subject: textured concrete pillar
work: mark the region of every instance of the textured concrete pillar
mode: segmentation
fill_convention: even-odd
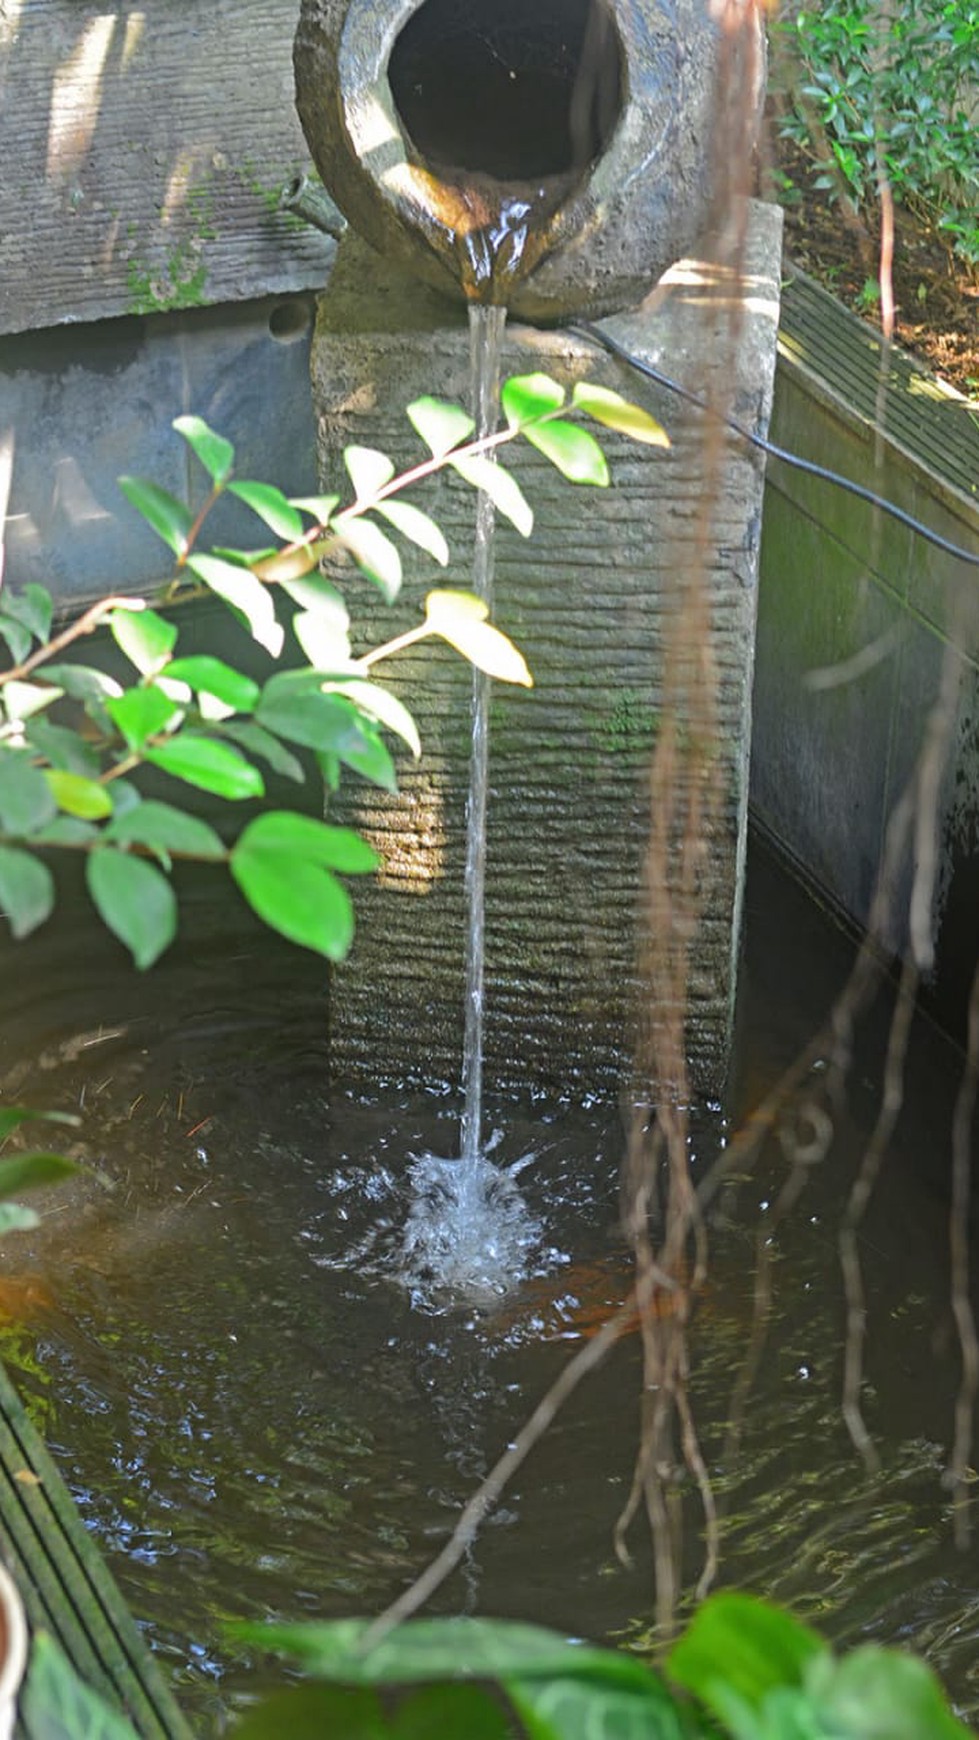
[[[573,488],[522,441],[501,456],[519,477],[537,517],[531,542],[498,523],[494,618],[525,652],[536,682],[530,692],[496,685],[492,703],[487,925],[486,1079],[488,1086],[584,1095],[613,1093],[628,1073],[636,1011],[639,883],[648,805],[642,788],[661,708],[661,631],[683,563],[693,561],[705,514],[702,416],[575,336],[511,325],[504,346],[503,375],[542,369],[564,381],[591,378],[647,406],[666,426],[674,443],[669,454],[602,433],[613,479],[609,490]],[[374,887],[357,887],[358,934],[350,960],[335,974],[331,1019],[334,1074],[342,1079],[459,1083],[462,1026],[465,916],[463,869],[471,687],[468,669],[448,648],[429,642],[384,669],[414,713],[424,745],[422,762],[400,761],[400,793],[392,798],[348,776],[338,807],[376,843],[386,863]],[[733,437],[726,440],[706,559],[720,687],[718,723],[724,806],[704,876],[706,913],[693,949],[687,1045],[693,1083],[703,1093],[718,1094],[726,1069],[736,977],[763,467],[757,454]],[[390,272],[367,246],[348,236],[319,309],[312,364],[323,487],[342,486],[341,450],[349,443],[380,447],[403,468],[422,456],[403,407],[424,392],[466,403],[470,384],[467,319],[430,291]],[[731,286],[686,261],[671,271],[642,309],[608,319],[605,327],[640,357],[701,392],[717,370],[735,414],[760,433],[767,428],[774,370],[780,267],[780,218],[774,207],[752,206],[736,340],[731,333]],[[360,578],[346,579],[359,651],[418,621],[420,601],[433,584],[468,586],[474,503],[471,490],[449,472],[411,497],[436,515],[449,537],[453,560],[446,575],[426,559],[409,559],[403,593],[389,609]]]

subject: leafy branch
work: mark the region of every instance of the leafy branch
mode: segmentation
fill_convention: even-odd
[[[287,808],[253,816],[231,842],[179,802],[144,796],[134,779],[149,769],[228,803],[263,800],[267,769],[300,785],[306,781],[310,756],[330,794],[346,768],[389,792],[396,790],[396,769],[386,735],[420,756],[419,733],[407,707],[373,675],[377,666],[422,639],[440,638],[477,667],[502,681],[532,686],[521,652],[489,619],[486,603],[465,590],[429,590],[416,626],[355,657],[349,612],[340,587],[320,570],[324,558],[343,554],[392,603],[403,585],[402,557],[392,532],[445,568],[451,553],[436,520],[402,496],[411,485],[448,468],[491,498],[498,512],[526,538],[533,531],[533,511],[496,452],[522,437],[574,483],[605,487],[610,479],[601,446],[575,415],[658,447],[670,445],[658,422],[608,389],[580,382],[571,395],[549,376],[535,374],[509,379],[500,396],[506,426],[479,440],[465,410],[430,397],[420,398],[406,412],[428,455],[399,476],[388,454],[352,445],[342,455],[354,496],[343,506],[339,494],[292,498],[270,484],[237,477],[233,444],[194,415],[173,423],[209,479],[206,497],[197,511],[153,481],[120,478],[123,495],[170,549],[176,571],[156,599],[108,595],[53,633],[53,598],[42,585],[0,592],[0,632],[13,662],[0,673],[0,902],[16,938],[26,937],[49,917],[56,889],[45,855],[54,848],[84,853],[88,891],[100,916],[144,969],[157,960],[177,932],[177,901],[170,878],[174,859],[221,864],[261,920],[291,940],[336,961],[346,954],[353,936],[353,905],[343,877],[374,871],[378,855],[355,831]],[[179,656],[173,608],[208,595],[220,598],[277,667],[285,645],[284,611],[307,664],[273,671],[262,684],[210,652]],[[210,514],[226,494],[243,502],[276,542],[257,551],[200,546]],[[126,686],[96,663],[75,662],[77,642],[105,628],[137,674]]]

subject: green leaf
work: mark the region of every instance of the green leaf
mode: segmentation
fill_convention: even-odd
[[[502,410],[510,429],[521,429],[528,422],[554,412],[564,406],[566,394],[558,382],[540,372],[510,378],[504,382],[500,396]]]
[[[108,846],[90,853],[86,865],[87,886],[94,903],[104,923],[129,949],[138,968],[144,969],[153,964],[174,939],[177,921],[176,901],[170,883],[151,863]]]
[[[40,1224],[40,1216],[32,1209],[14,1202],[0,1202],[0,1239],[10,1232],[33,1230]]]
[[[323,693],[322,678],[314,672],[282,672],[269,679],[256,712],[257,722],[286,739],[327,754],[333,754],[375,783],[390,791],[396,790],[396,773],[390,756],[371,721],[364,718],[356,705],[343,695]]]
[[[42,772],[33,766],[25,752],[10,750],[0,746],[0,830],[15,836],[28,835],[52,819],[56,812],[56,804]]]
[[[8,1198],[25,1190],[43,1187],[59,1182],[78,1173],[79,1168],[77,1164],[63,1155],[47,1152],[33,1152],[0,1160],[0,1198]]]
[[[607,488],[610,481],[608,469],[604,454],[592,435],[577,425],[561,420],[525,426],[522,431],[525,438],[539,451],[571,482]]]
[[[642,443],[666,449],[672,445],[664,429],[648,412],[626,400],[612,390],[586,382],[578,382],[574,388],[572,404],[601,424]]]
[[[337,539],[350,553],[363,573],[379,587],[387,602],[392,602],[400,589],[402,581],[402,564],[397,548],[379,526],[364,517],[339,523],[335,529]]]
[[[809,1662],[828,1651],[819,1636],[786,1611],[754,1597],[736,1592],[725,1592],[712,1597],[702,1605],[666,1660],[667,1676],[685,1688],[723,1720],[723,1693],[728,1688],[756,1710],[767,1693],[777,1686],[800,1687]]]
[[[395,476],[395,466],[387,455],[377,449],[354,445],[344,448],[343,459],[358,501],[370,500]]]
[[[347,954],[353,935],[353,908],[348,892],[331,872],[308,860],[295,861],[291,854],[276,847],[247,848],[239,840],[232,852],[230,862],[231,873],[249,904],[264,922],[292,941],[337,962]]]
[[[952,1713],[937,1678],[922,1660],[900,1650],[869,1644],[857,1647],[838,1660],[825,1653],[811,1658],[806,1667],[805,1688],[826,1733],[842,1740],[969,1740],[970,1732]]]
[[[166,870],[170,869],[170,853],[208,860],[223,860],[227,855],[223,842],[214,829],[202,820],[170,805],[154,800],[146,800],[113,820],[104,831],[103,837],[119,845],[136,844],[147,847],[157,855]]]
[[[325,1685],[305,1684],[270,1693],[241,1714],[231,1729],[231,1740],[325,1740],[332,1735],[338,1740],[392,1740],[396,1731],[382,1709],[379,1699],[372,1692]],[[429,1740],[435,1740],[435,1731],[429,1730]]]
[[[276,618],[273,600],[266,586],[249,570],[214,556],[196,555],[189,558],[187,565],[207,586],[236,610],[245,620],[254,639],[275,658],[279,657],[284,641],[284,631]]]
[[[312,613],[319,613],[342,624],[345,630],[349,625],[349,614],[341,592],[334,584],[318,573],[311,573],[294,579],[286,579],[281,582],[282,589],[305,610]]]
[[[33,717],[24,732],[28,742],[55,767],[88,778],[95,778],[100,770],[99,757],[91,746],[74,730],[58,725],[43,717]]]
[[[435,458],[440,458],[473,434],[475,425],[471,417],[458,406],[425,395],[406,407],[409,421]]]
[[[533,513],[514,477],[500,465],[483,456],[465,456],[450,461],[456,471],[469,483],[489,496],[497,509],[523,537],[529,537],[533,529]]]
[[[53,878],[47,866],[28,852],[0,845],[0,907],[9,921],[14,938],[20,939],[28,935],[47,919],[54,907],[55,893]]]
[[[263,796],[264,783],[258,770],[230,745],[210,737],[185,731],[170,742],[146,750],[145,759],[176,777],[198,788],[230,800],[238,800]]]
[[[111,798],[105,787],[85,776],[57,769],[46,770],[44,777],[59,809],[68,815],[82,820],[95,821],[111,814],[113,807]]]
[[[8,645],[12,659],[18,665],[28,657],[32,643],[32,636],[29,630],[12,616],[0,613],[0,634]]]
[[[38,1630],[34,1635],[28,1675],[21,1698],[19,1714],[25,1729],[37,1740],[100,1740],[139,1740],[136,1731],[125,1718],[108,1706],[97,1693],[81,1681],[59,1647],[46,1631]]]
[[[277,672],[266,683],[255,711],[256,722],[271,732],[306,747],[317,749],[332,749],[336,735],[345,728],[346,720],[342,710],[335,701],[329,700],[322,693],[320,677],[314,672]]]
[[[318,610],[298,612],[293,616],[292,627],[300,646],[312,665],[318,670],[339,672],[351,664],[351,648],[348,632],[343,623],[344,612],[332,617]]]
[[[36,1108],[21,1106],[0,1106],[0,1141],[4,1141],[13,1129],[26,1122],[35,1121],[51,1122],[75,1128],[82,1122],[78,1115],[54,1110],[40,1110]]]
[[[123,693],[122,684],[95,667],[71,664],[57,664],[45,667],[48,679],[58,685],[68,697],[83,703],[96,702],[101,703],[111,697],[117,697]]]
[[[152,676],[169,660],[179,632],[173,624],[153,610],[134,611],[116,608],[106,620],[118,645],[143,676]]]
[[[32,843],[38,846],[65,846],[72,847],[87,846],[99,837],[100,830],[91,823],[70,815],[62,814],[55,817],[53,821],[32,836]],[[116,790],[113,786],[113,797]]]
[[[270,484],[250,481],[234,481],[229,486],[229,492],[241,500],[279,537],[289,542],[303,538],[305,527],[301,514],[280,489]]]
[[[160,674],[167,679],[175,679],[189,685],[192,690],[212,695],[236,711],[249,712],[254,708],[260,693],[259,686],[248,676],[239,672],[218,658],[208,655],[194,655],[172,661]]]
[[[265,760],[274,772],[297,783],[304,784],[305,774],[301,762],[268,731],[253,722],[228,721],[222,725],[222,735],[238,743],[252,755],[256,755]]]
[[[119,487],[130,503],[177,556],[182,556],[186,552],[188,538],[193,522],[191,513],[185,504],[151,481],[125,476],[119,478]]]
[[[106,702],[106,711],[131,749],[141,750],[150,738],[164,731],[183,716],[183,711],[157,685],[129,689],[123,694]]]
[[[345,765],[382,789],[392,793],[397,790],[397,773],[390,753],[376,729],[366,720],[358,716],[358,710],[351,708],[345,729],[332,750]],[[337,696],[335,701],[345,709],[350,705],[343,697]]]
[[[113,779],[109,788],[113,803],[113,813],[117,816],[123,815],[129,810],[142,802],[142,795],[136,786],[123,777]]]
[[[618,1685],[644,1697],[650,1685],[659,1686],[651,1671],[631,1655],[574,1642],[542,1627],[503,1620],[452,1618],[413,1620],[401,1624],[366,1652],[362,1644],[371,1622],[356,1619],[283,1625],[248,1622],[229,1627],[233,1635],[258,1648],[294,1657],[309,1675],[351,1685],[404,1685],[475,1678],[493,1680],[518,1679],[522,1681],[562,1679],[596,1680],[603,1685]]]
[[[421,744],[416,725],[409,711],[395,695],[380,685],[363,678],[352,678],[323,683],[324,692],[346,695],[359,709],[403,739],[417,759],[421,753]]]
[[[6,683],[0,693],[0,702],[10,721],[24,721],[49,706],[65,692],[62,688],[39,683],[12,680]]]
[[[307,497],[290,498],[291,504],[309,514],[316,520],[317,524],[326,526],[340,501],[339,495],[315,495]]]
[[[230,441],[211,430],[204,420],[194,415],[184,415],[173,420],[172,426],[186,441],[215,484],[220,485],[226,482],[234,466],[235,450]]]
[[[614,1683],[553,1676],[541,1679],[502,1677],[502,1685],[531,1740],[593,1740],[593,1736],[614,1736],[616,1740],[686,1740],[690,1730],[685,1730],[677,1705],[665,1688],[649,1673],[646,1677],[649,1684],[624,1687]]]
[[[377,503],[376,510],[404,536],[431,556],[441,567],[448,564],[450,554],[447,542],[439,526],[431,517],[411,504],[393,499]]]
[[[390,1719],[389,1732],[392,1740],[512,1740],[513,1728],[506,1712],[490,1691],[482,1687],[466,1685],[432,1685],[411,1693],[403,1699]]]
[[[297,861],[305,860],[344,874],[368,873],[377,869],[381,861],[375,850],[355,830],[330,824],[293,811],[268,811],[259,816],[244,829],[234,850],[250,852],[260,850],[276,851]]]
[[[47,639],[50,632],[53,610],[52,596],[46,587],[30,581],[21,592],[15,593],[6,586],[2,593],[4,614],[23,625],[33,637],[43,642]]]
[[[427,595],[425,603],[427,627],[444,639],[479,669],[498,679],[527,687],[533,686],[533,679],[521,653],[506,636],[487,621],[488,605],[474,594],[451,590],[436,590]]]

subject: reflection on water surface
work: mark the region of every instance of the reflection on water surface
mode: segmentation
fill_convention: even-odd
[[[379,1611],[439,1547],[463,1503],[582,1335],[589,1334],[628,1290],[628,1266],[616,1228],[620,1119],[610,1110],[489,1104],[487,1124],[502,1131],[492,1158],[502,1169],[530,1155],[517,1178],[533,1229],[519,1286],[465,1305],[397,1282],[413,1160],[456,1151],[458,1104],[449,1093],[409,1100],[391,1090],[372,1104],[326,1095],[322,969],[207,905],[193,899],[182,949],[146,979],[132,974],[111,942],[85,934],[83,980],[63,930],[3,952],[12,1008],[0,1037],[2,1097],[82,1111],[81,1150],[112,1184],[53,1195],[41,1231],[4,1244],[0,1288],[3,1346],[83,1512],[202,1733],[214,1732],[235,1694],[275,1670],[241,1660],[221,1635],[224,1620],[260,1614],[328,1617]],[[942,1478],[959,1364],[947,1297],[947,1169],[956,1056],[921,1024],[903,1122],[862,1238],[869,1306],[866,1415],[883,1457],[880,1477],[865,1474],[839,1418],[843,1300],[835,1244],[840,1205],[877,1106],[882,1033],[867,1030],[833,1148],[777,1240],[775,1313],[737,1449],[725,1445],[731,1386],[750,1334],[755,1228],[785,1169],[776,1148],[723,1195],[712,1232],[712,1273],[694,1325],[694,1393],[701,1435],[724,1515],[724,1579],[785,1599],[838,1639],[912,1640],[929,1654],[964,1713],[979,1717],[979,1593],[972,1558],[954,1551]],[[439,1605],[642,1642],[650,1618],[649,1559],[638,1534],[631,1571],[613,1559],[610,1533],[631,1481],[639,1374],[637,1339],[626,1334],[523,1469]],[[757,851],[748,882],[748,940],[732,1118],[747,1110],[817,1024],[847,967],[846,944]],[[706,1165],[724,1134],[720,1114],[706,1113],[695,1132],[693,1165]],[[699,1569],[696,1505],[690,1500],[689,1566]]]

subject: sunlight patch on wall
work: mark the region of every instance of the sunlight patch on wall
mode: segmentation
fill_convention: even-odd
[[[127,73],[137,52],[146,28],[146,13],[136,11],[128,15],[125,22],[125,31],[120,62],[121,73]]]
[[[92,146],[100,114],[104,69],[118,20],[116,14],[104,14],[91,18],[76,47],[53,75],[48,138],[47,175],[49,183],[63,183],[78,174]]]

